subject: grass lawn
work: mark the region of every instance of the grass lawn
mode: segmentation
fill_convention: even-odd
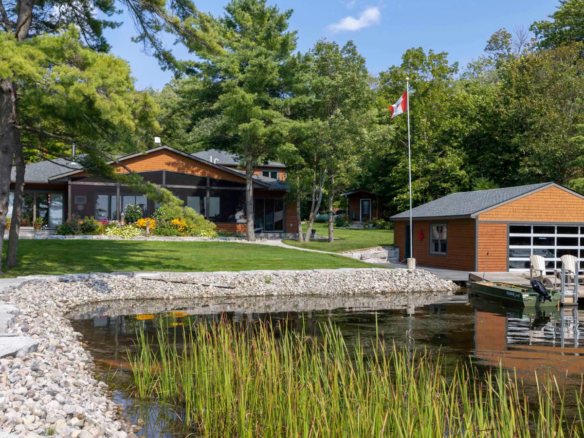
[[[19,266],[10,270],[3,267],[7,247],[5,243],[2,264],[5,277],[28,275],[129,271],[232,271],[249,270],[357,268],[370,268],[371,265],[344,257],[268,246],[218,242],[146,242],[142,241],[23,240],[19,242]]]
[[[394,242],[394,234],[393,230],[350,229],[335,229],[334,234],[336,240],[332,244],[327,241],[312,241],[308,243],[300,243],[294,240],[285,240],[284,243],[293,246],[305,248],[333,252],[342,252],[357,249],[368,248],[378,246],[391,246]],[[314,228],[318,235],[328,236],[328,223],[315,223]],[[308,227],[304,224],[304,232]]]

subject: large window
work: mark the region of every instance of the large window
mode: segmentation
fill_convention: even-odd
[[[266,232],[279,231],[284,231],[284,202],[280,199],[255,199],[255,208],[254,212],[255,216],[255,223],[257,227]]]
[[[446,224],[431,224],[430,249],[430,253],[440,255],[446,255],[447,251],[448,229]]]
[[[117,220],[117,195],[97,194],[96,197],[95,215],[95,219],[100,220]]]
[[[240,190],[236,191],[224,190],[210,190],[209,207],[208,219],[215,222],[232,223],[237,221],[236,216],[245,214],[245,192]]]
[[[544,257],[548,274],[552,275],[555,268],[561,269],[561,256],[568,254],[580,258],[584,257],[584,227],[560,225],[528,225],[518,224],[509,226],[509,242],[508,265],[510,271],[529,271],[530,265],[529,256],[538,255]]]

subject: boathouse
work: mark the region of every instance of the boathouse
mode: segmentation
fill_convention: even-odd
[[[584,258],[584,196],[554,183],[542,183],[515,187],[480,191],[454,193],[412,209],[413,223],[413,256],[421,266],[470,271],[499,272],[528,272],[530,255],[542,255],[551,274],[554,267],[561,268],[560,256],[570,254],[580,258]],[[399,249],[400,261],[410,256],[409,233],[409,210],[390,217],[395,223],[395,244]]]

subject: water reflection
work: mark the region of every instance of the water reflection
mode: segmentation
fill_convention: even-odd
[[[567,408],[575,406],[575,392],[580,389],[581,375],[584,370],[584,347],[581,342],[584,316],[578,309],[560,309],[540,312],[526,310],[520,311],[474,297],[446,297],[430,294],[402,294],[389,296],[295,298],[291,297],[205,299],[181,301],[113,302],[80,308],[70,315],[74,328],[82,334],[100,369],[105,373],[110,372],[110,386],[115,389],[116,400],[126,407],[125,411],[135,425],[138,418],[146,420],[142,436],[185,436],[190,432],[182,429],[180,413],[158,403],[137,403],[127,391],[131,378],[125,358],[128,350],[134,350],[135,334],[138,327],[153,333],[158,328],[163,327],[180,342],[183,329],[202,321],[211,322],[224,318],[236,323],[269,319],[286,328],[318,334],[320,325],[331,321],[339,327],[349,345],[376,337],[377,332],[387,340],[401,347],[441,351],[445,370],[453,370],[456,363],[470,361],[481,369],[501,365],[513,371],[527,384],[528,395],[535,397],[535,372],[541,377],[549,371],[557,378],[560,385],[567,385]],[[112,379],[111,370],[118,370]]]

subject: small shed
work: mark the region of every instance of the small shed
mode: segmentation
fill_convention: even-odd
[[[454,193],[412,209],[413,223],[413,255],[422,266],[471,271],[504,272],[529,272],[531,255],[542,255],[551,274],[554,268],[561,268],[561,255],[572,254],[580,259],[584,257],[584,196],[554,183],[542,183],[515,187],[480,191]],[[399,259],[403,260],[410,255],[409,228],[409,210],[390,217],[395,223],[395,244],[399,249]]]
[[[353,191],[341,194],[341,196],[347,198],[347,216],[350,220],[362,222],[380,219],[379,197],[376,193],[362,189],[358,189]]]

